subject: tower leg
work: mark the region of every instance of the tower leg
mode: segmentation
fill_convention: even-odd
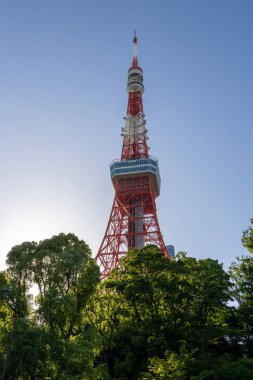
[[[112,270],[120,265],[120,258],[133,248],[140,249],[144,246],[150,244],[156,244],[165,255],[167,251],[161,234],[156,211],[156,207],[150,179],[147,175],[142,177],[126,178],[119,179],[116,188],[116,192],[111,213],[104,237],[97,255],[96,259],[101,268],[101,274],[102,278],[107,277],[111,270]]]

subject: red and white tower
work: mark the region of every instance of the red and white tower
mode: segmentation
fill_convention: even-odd
[[[133,248],[139,249],[146,245],[151,244],[156,244],[164,254],[170,258],[163,240],[158,221],[156,210],[155,198],[160,195],[160,178],[158,160],[148,154],[146,120],[143,112],[142,97],[144,91],[143,80],[143,70],[138,66],[137,53],[137,38],[135,33],[133,41],[133,58],[132,65],[128,71],[128,80],[127,84],[128,98],[127,114],[125,118],[125,127],[122,129],[123,143],[121,155],[121,160],[114,160],[110,165],[111,178],[115,189],[115,196],[108,224],[100,247],[97,255],[96,260],[101,269],[101,277],[106,278],[111,270],[119,266],[119,262],[120,258]]]

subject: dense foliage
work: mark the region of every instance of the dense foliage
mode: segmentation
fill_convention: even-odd
[[[12,248],[7,257],[7,270],[0,273],[0,331],[0,364],[6,379],[66,379],[109,380],[242,380],[253,379],[253,256],[238,257],[226,272],[217,260],[188,258],[185,253],[178,253],[174,261],[169,261],[158,251],[156,246],[148,246],[140,250],[132,250],[122,261],[121,267],[113,271],[106,281],[100,282],[98,268],[86,243],[72,234],[61,234],[40,242],[26,242]],[[251,226],[243,235],[242,244],[249,252],[253,253],[253,231]]]

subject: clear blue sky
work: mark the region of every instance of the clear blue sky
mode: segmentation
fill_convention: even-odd
[[[252,166],[253,130],[252,126],[253,112],[252,102],[253,82],[253,2],[249,0],[162,0],[158,1],[70,0],[13,0],[0,3],[0,178],[0,268],[4,267],[7,253],[12,246],[27,240],[40,240],[61,232],[73,232],[89,244],[95,255],[103,236],[113,201],[113,188],[110,181],[109,162],[120,155],[122,142],[120,133],[127,104],[126,82],[127,70],[131,63],[133,30],[137,28],[139,62],[144,71],[144,108],[148,126],[150,153],[159,159],[162,182],[161,194],[157,202],[159,221],[166,243],[175,245],[176,251],[183,250],[198,258],[211,257],[224,262],[226,266],[244,251],[241,247],[242,230],[246,228],[253,213],[253,181]]]

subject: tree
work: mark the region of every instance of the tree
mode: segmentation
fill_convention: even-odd
[[[244,247],[246,247],[250,253],[253,253],[253,221],[253,217],[251,220],[251,225],[247,230],[243,232],[242,242]]]
[[[13,324],[12,315],[13,317],[12,311],[8,306],[6,303],[6,300],[2,291],[3,289],[7,287],[8,282],[7,275],[5,272],[0,272],[0,368],[3,369],[5,365],[5,362],[7,357],[7,353],[9,349],[10,343],[10,333],[12,329]]]
[[[237,257],[236,261],[232,263],[229,269],[229,273],[232,281],[232,295],[237,304],[234,311],[236,326],[234,330],[233,339],[237,341],[237,345],[242,349],[242,353],[248,355],[249,357],[253,357],[253,257],[249,256],[244,256],[240,257]],[[253,253],[253,230],[251,226],[245,231],[243,233],[242,242],[244,247],[251,253]],[[253,219],[251,219],[251,224],[253,223]]]
[[[21,377],[24,379],[32,379],[30,380],[45,378],[53,373],[52,363],[50,361],[50,353],[49,346],[50,342],[49,335],[42,326],[38,326],[35,322],[30,321],[26,319],[18,318],[17,325],[10,352],[10,359],[8,365],[8,379],[16,379]]]
[[[213,350],[217,352],[218,347],[223,347],[225,342],[224,337],[226,330],[226,318],[229,314],[229,309],[226,303],[230,300],[230,295],[229,291],[230,283],[229,275],[224,270],[222,265],[217,260],[207,259],[198,260],[194,258],[189,258],[184,254],[180,254],[175,264],[176,270],[172,270],[174,276],[179,280],[177,296],[179,297],[178,302],[180,311],[180,315],[177,313],[172,313],[176,328],[181,332],[180,341],[184,340],[189,344],[191,348],[197,348],[200,354],[205,354]],[[173,299],[167,299],[168,306],[173,310]]]
[[[221,264],[214,260],[199,260],[187,258],[185,254],[180,254],[175,261],[170,262],[155,246],[148,246],[140,250],[132,250],[122,261],[122,266],[114,270],[105,282],[101,284],[99,291],[88,306],[90,320],[97,328],[103,340],[103,349],[99,358],[100,363],[106,363],[111,379],[124,380],[137,379],[143,372],[147,372],[149,363],[164,364],[171,360],[175,361],[175,366],[179,365],[178,356],[183,344],[188,351],[198,352],[199,356],[223,349],[225,338],[225,319],[228,309],[226,304],[229,298],[229,277],[224,271]],[[165,352],[170,352],[168,358],[164,358]],[[187,379],[189,369],[184,367]]]
[[[218,260],[206,259],[199,260],[189,257],[183,252],[177,254],[175,260],[170,261],[154,246],[147,246],[139,250],[133,249],[121,260],[121,266],[114,270],[105,281],[99,282],[99,270],[86,243],[72,234],[61,234],[37,243],[27,242],[12,248],[7,257],[7,271],[0,273],[0,286],[9,288],[9,298],[0,297],[0,361],[4,362],[8,351],[8,379],[36,379],[40,378],[94,380],[165,380],[173,379],[184,380],[233,380],[239,377],[246,380],[252,378],[253,364],[253,258],[249,256],[239,258],[231,266],[227,274]],[[251,251],[252,227],[243,234],[243,244]],[[34,300],[30,292],[35,285],[39,290]],[[11,334],[13,319],[15,323],[15,334]],[[228,303],[233,298],[237,304]]]
[[[10,378],[38,379],[48,376],[52,379],[86,379],[95,379],[96,372],[93,368],[93,363],[99,352],[99,340],[94,328],[87,319],[85,312],[85,306],[95,291],[99,280],[99,268],[91,257],[91,252],[88,246],[84,241],[80,240],[73,234],[60,234],[37,243],[33,242],[26,242],[12,248],[7,257],[7,271],[5,277],[8,282],[12,301],[15,306],[15,315],[17,319],[17,326],[13,344],[11,348],[11,353],[8,371]],[[38,294],[33,302],[30,289],[36,285],[38,289]]]
[[[195,363],[198,365],[200,364],[199,369],[199,374],[196,376],[191,376],[189,380],[236,380],[240,379],[245,380],[252,380],[253,376],[253,360],[245,358],[238,358],[237,360],[233,359],[228,356],[223,356],[214,358],[208,363],[210,368],[201,371],[201,363]]]
[[[179,355],[172,352],[167,351],[165,354],[165,359],[161,359],[156,357],[149,359],[149,363],[148,368],[149,372],[141,376],[139,380],[187,380],[188,377],[187,372],[188,368],[194,360],[192,357],[192,354],[188,353],[182,345]]]
[[[9,281],[8,286],[11,295],[15,303],[16,312],[17,316],[22,318],[28,315],[31,298],[29,291],[33,283],[32,268],[33,259],[35,255],[37,244],[34,242],[25,242],[21,244],[14,246],[8,254],[6,262],[7,266],[7,272]]]
[[[243,353],[249,355],[247,356],[253,357],[253,257],[249,256],[245,256],[236,259],[238,260],[231,264],[229,271],[233,284],[232,290],[232,294],[237,304],[235,311],[237,322],[237,328],[234,334],[235,334],[239,345],[243,348]]]

